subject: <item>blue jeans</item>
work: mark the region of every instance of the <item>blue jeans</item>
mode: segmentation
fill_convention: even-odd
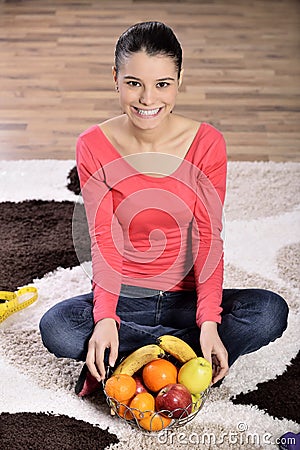
[[[198,355],[201,355],[199,340],[200,331],[195,322],[196,312],[196,291],[188,291],[166,292],[150,289],[122,285],[117,307],[117,313],[121,320],[119,332],[119,358],[143,345],[154,343],[159,336],[165,334],[171,334],[181,338],[191,345]],[[218,328],[219,335],[228,353],[230,366],[239,356],[255,351],[281,336],[287,326],[288,307],[284,299],[271,291],[259,289],[224,289],[222,303],[222,321]],[[94,329],[93,312],[93,292],[65,300],[55,305],[45,313],[40,322],[40,329],[43,342],[49,351],[58,357],[64,357],[84,361],[87,353],[88,343]]]

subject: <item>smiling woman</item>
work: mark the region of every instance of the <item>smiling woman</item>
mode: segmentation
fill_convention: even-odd
[[[118,71],[114,67],[113,72],[115,82],[120,95],[120,103],[122,110],[127,116],[127,126],[134,127],[144,130],[152,130],[155,128],[157,134],[161,130],[166,127],[171,117],[170,113],[174,108],[178,91],[180,85],[180,81],[177,77],[176,68],[172,59],[161,55],[148,55],[145,51],[141,51],[127,58]]]
[[[92,292],[66,300],[56,305],[43,316],[40,327],[44,345],[57,356],[86,361],[86,365],[77,383],[76,392],[81,396],[91,393],[105,376],[107,364],[113,366],[119,358],[141,346],[154,343],[159,336],[167,334],[178,336],[189,344],[198,355],[202,355],[213,365],[213,383],[217,383],[227,374],[229,366],[241,355],[252,352],[280,336],[286,327],[288,309],[284,300],[272,292],[259,289],[223,289],[223,261],[222,214],[226,185],[226,147],[222,134],[211,125],[181,116],[173,112],[182,79],[182,52],[180,44],[172,30],[165,24],[158,22],[144,22],[132,26],[121,35],[116,45],[113,77],[123,113],[100,124],[94,125],[80,135],[77,145],[77,166],[90,233],[92,261]],[[163,161],[157,155],[163,156],[164,167],[150,165],[152,175],[136,170],[127,160],[131,155],[140,161],[139,167],[145,167],[145,160]],[[171,161],[166,171],[166,157]],[[174,169],[174,158],[180,163]]]

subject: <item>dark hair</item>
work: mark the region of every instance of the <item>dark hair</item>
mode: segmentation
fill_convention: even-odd
[[[178,76],[179,78],[182,66],[182,49],[180,44],[172,29],[163,23],[155,21],[148,21],[135,24],[126,30],[119,38],[116,45],[115,54],[115,66],[117,74],[118,74],[120,66],[124,61],[125,58],[136,52],[145,51],[149,56],[164,55],[168,56],[173,59],[178,72]]]

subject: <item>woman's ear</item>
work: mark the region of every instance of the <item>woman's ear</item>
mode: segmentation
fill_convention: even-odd
[[[182,83],[184,70],[184,69],[182,68],[180,72],[180,74],[178,82],[178,87],[179,89]]]
[[[112,69],[113,80],[117,88],[117,71],[115,66],[113,66]]]

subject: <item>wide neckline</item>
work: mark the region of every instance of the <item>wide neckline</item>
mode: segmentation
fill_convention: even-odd
[[[139,171],[131,164],[126,160],[126,156],[132,156],[128,155],[124,156],[119,152],[106,135],[99,125],[94,125],[99,131],[102,136],[106,141],[110,147],[115,153],[119,158],[123,159],[124,163],[130,168],[130,170],[140,177],[153,181],[158,182],[163,182],[174,178],[177,173],[181,168],[186,160],[188,160],[190,154],[194,146],[197,142],[203,127],[205,124],[203,121],[199,126],[191,143],[183,158],[178,157],[181,161],[177,168],[170,174],[162,177],[157,177],[145,174]],[[168,155],[177,157],[176,155],[172,155],[168,154]],[[136,153],[135,156],[140,153]],[[160,153],[164,154],[163,152]]]

